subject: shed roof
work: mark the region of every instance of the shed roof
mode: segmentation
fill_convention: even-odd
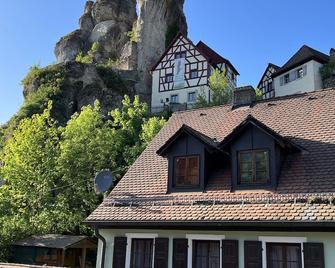
[[[41,235],[39,236],[35,235],[21,240],[14,243],[15,246],[37,247],[50,248],[63,249],[74,246],[76,244],[84,240],[89,240],[92,242],[90,238],[86,236],[63,235],[57,234],[47,234],[45,235]]]

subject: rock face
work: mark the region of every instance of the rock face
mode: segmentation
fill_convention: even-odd
[[[79,20],[79,29],[60,39],[55,48],[55,52],[58,64],[74,61],[76,57],[80,52],[87,53],[94,42],[99,44],[99,54],[96,58],[99,63],[105,63],[110,59],[115,62],[115,67],[124,73],[128,71],[132,74],[136,72],[133,91],[141,97],[142,101],[147,101],[150,105],[151,91],[151,77],[150,72],[151,68],[165,50],[168,42],[180,31],[187,34],[187,25],[183,10],[184,0],[138,0],[139,2],[135,0],[96,0],[96,2],[88,1],[85,6],[84,13]],[[93,70],[89,72],[86,69],[88,77],[95,77]],[[81,94],[87,94],[85,90]]]

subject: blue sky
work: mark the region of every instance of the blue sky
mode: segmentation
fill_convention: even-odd
[[[189,37],[195,42],[202,40],[233,63],[241,75],[238,80],[239,85],[251,84],[256,86],[268,62],[281,65],[304,44],[308,45],[327,54],[330,48],[335,46],[335,23],[334,19],[335,2],[331,0],[286,0],[276,1],[254,0],[236,0],[232,1],[222,0],[186,0],[185,10],[189,26]],[[17,111],[23,100],[20,82],[27,72],[30,66],[34,64],[46,65],[54,62],[55,58],[53,52],[55,43],[64,35],[77,28],[77,22],[83,10],[84,0],[11,0],[2,2],[2,12],[0,18],[0,34],[1,38],[0,47],[0,124],[5,122]]]

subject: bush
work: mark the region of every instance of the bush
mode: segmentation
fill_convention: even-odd
[[[85,54],[82,52],[79,53],[76,57],[75,61],[79,62],[80,63],[87,64],[91,64],[95,62],[95,57],[98,52],[99,52],[100,48],[99,44],[96,42],[95,41],[92,45],[90,50]]]
[[[320,68],[320,73],[323,80],[331,77],[335,75],[335,63],[333,62],[328,62],[330,63],[326,64]]]
[[[108,67],[105,65],[98,65],[97,67],[97,71],[99,75],[104,82],[104,83],[108,88],[116,90],[123,94],[126,93],[126,89],[127,89],[123,79],[121,78],[119,74],[115,72],[112,68]]]
[[[129,37],[132,42],[136,43],[138,42],[140,37],[139,32],[136,26],[133,26],[132,30],[128,32],[127,31],[127,36]]]

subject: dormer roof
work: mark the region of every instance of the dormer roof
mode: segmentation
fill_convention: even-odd
[[[251,126],[253,126],[270,136],[276,141],[276,143],[284,149],[291,152],[296,152],[301,151],[302,147],[296,144],[288,138],[281,135],[258,120],[250,114],[237,126],[237,127],[233,129],[231,133],[226,136],[224,140],[219,143],[218,147],[223,150],[233,141],[238,138],[239,135],[247,128]]]

